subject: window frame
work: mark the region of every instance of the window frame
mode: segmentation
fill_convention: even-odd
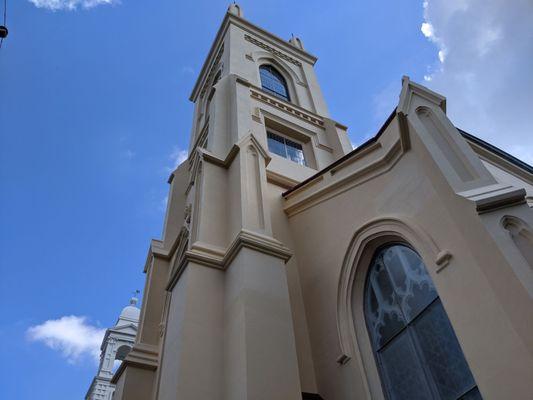
[[[292,103],[292,94],[290,89],[289,80],[280,70],[281,69],[270,63],[267,62],[260,65],[258,69],[260,86],[263,91],[277,98],[287,102]],[[270,69],[269,73],[274,76],[278,79],[285,89],[286,97],[282,94],[275,91],[267,87],[263,83],[262,74],[262,70],[266,70]]]
[[[277,132],[272,129],[266,128],[267,143],[267,147],[269,152],[289,161],[301,166],[307,167],[309,168],[308,156],[306,155],[304,143],[302,143],[294,139],[285,136]],[[284,156],[273,151],[270,146],[270,135],[275,136],[283,140],[283,144],[285,152],[285,156]],[[288,147],[295,148],[294,146],[289,146],[286,142],[290,142],[300,147],[299,152],[300,150],[303,157],[302,163],[296,161],[292,159],[289,155],[288,151]]]
[[[415,328],[416,322],[421,320],[421,317],[435,304],[440,303],[446,316],[458,343],[468,369],[472,375],[473,383],[471,386],[458,396],[456,400],[460,400],[464,396],[474,392],[477,388],[479,392],[479,387],[472,373],[470,366],[467,361],[452,324],[444,307],[440,296],[422,256],[408,243],[400,240],[395,240],[391,241],[387,241],[376,246],[373,250],[364,275],[362,308],[362,312],[365,328],[369,342],[370,350],[374,359],[383,395],[385,399],[391,399],[395,397],[391,394],[390,382],[384,365],[378,353],[383,350],[388,346],[403,333],[407,335],[421,368],[426,382],[433,399],[441,399],[440,393],[423,350],[420,342],[416,335]],[[436,293],[436,297],[418,311],[416,315],[409,320],[406,319],[403,327],[401,328],[379,346],[375,344],[375,339],[372,337],[371,330],[367,316],[367,295],[370,273],[374,267],[376,259],[385,249],[390,248],[396,246],[402,246],[407,248],[414,252],[422,263],[426,271],[434,286]],[[388,279],[392,280],[391,275],[387,272]],[[394,288],[394,282],[393,287],[394,295],[396,295]]]

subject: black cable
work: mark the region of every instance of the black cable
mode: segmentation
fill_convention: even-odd
[[[7,22],[6,24],[7,18],[7,0],[4,0],[4,4],[3,19],[3,26],[7,28]],[[2,46],[4,38],[0,38],[0,49]]]

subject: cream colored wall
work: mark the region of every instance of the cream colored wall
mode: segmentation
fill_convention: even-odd
[[[147,399],[151,398],[152,393],[151,393],[153,377],[152,371],[144,369],[130,368],[123,373],[116,385],[115,391],[113,395],[113,399]]]
[[[529,221],[533,221],[533,215],[525,205],[481,215],[477,214],[472,204],[454,193],[423,142],[411,129],[410,142],[411,147],[388,171],[378,174],[361,184],[330,192],[330,197],[323,195],[324,201],[318,199],[299,212],[293,208],[289,219],[295,244],[295,249],[319,393],[326,399],[357,398],[383,398],[370,349],[364,347],[364,339],[354,343],[357,352],[347,364],[341,366],[335,361],[343,353],[338,330],[338,299],[341,269],[354,233],[368,221],[389,216],[412,222],[429,235],[441,250],[446,249],[453,255],[449,264],[440,273],[434,259],[422,253],[424,243],[409,243],[422,255],[439,293],[484,398],[527,398],[531,392],[530,379],[533,373],[532,344],[527,332],[533,327],[532,303],[526,289],[503,254],[509,250],[491,237],[491,231],[501,229],[496,222],[506,213],[517,214]],[[392,123],[379,141],[385,144],[401,134],[398,124]],[[368,156],[347,167],[337,179],[347,176],[369,162]],[[298,200],[302,201],[307,194],[303,189],[287,202],[286,209]],[[311,186],[307,191],[316,194],[319,188]],[[363,292],[353,294],[362,298]]]
[[[169,310],[160,370],[160,380],[157,399],[164,400],[176,399],[178,393],[185,398],[204,399],[210,399],[219,398],[223,388],[222,373],[223,369],[222,363],[223,305],[223,291],[224,275],[222,271],[195,265],[190,265],[184,272],[171,292],[172,297]]]
[[[285,265],[292,315],[298,360],[300,381],[301,387],[303,392],[316,393],[317,389],[310,341],[307,324],[305,306],[303,300],[299,275],[298,264],[297,258],[294,255]],[[285,189],[276,185],[268,184],[268,202],[271,209],[273,237],[292,249],[294,248],[294,242],[287,217],[283,211],[283,200],[281,195]]]

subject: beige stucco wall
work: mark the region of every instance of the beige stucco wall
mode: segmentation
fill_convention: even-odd
[[[471,204],[453,193],[430,158],[427,150],[415,135],[411,135],[412,149],[404,154],[391,170],[372,179],[315,205],[289,218],[296,254],[319,393],[325,398],[380,398],[382,394],[375,372],[375,366],[369,366],[373,359],[355,353],[346,365],[340,365],[335,361],[342,352],[338,329],[338,299],[341,270],[354,233],[369,220],[391,216],[415,224],[442,249],[447,249],[453,255],[449,265],[438,274],[434,259],[423,257],[461,344],[466,357],[484,398],[527,398],[531,392],[531,375],[533,371],[532,344],[527,332],[533,327],[531,298],[487,230],[502,229],[498,224],[485,223],[486,220],[499,220],[504,213],[517,214],[532,223],[533,213],[524,205],[480,217]],[[398,125],[392,124],[383,136],[383,141],[398,134]],[[360,352],[369,353],[368,342],[355,342],[355,347]],[[423,243],[409,243],[420,253]],[[361,303],[363,293],[354,293]]]

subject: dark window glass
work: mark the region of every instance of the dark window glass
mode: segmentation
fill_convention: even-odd
[[[303,151],[301,144],[286,139],[287,153],[289,159],[301,165],[305,165],[305,163]]]
[[[430,371],[438,390],[441,399],[457,399],[467,391],[475,386],[475,382],[464,357],[459,344],[440,300],[437,300],[428,307],[413,323],[415,334]]]
[[[418,358],[411,339],[407,330],[404,330],[393,340],[382,349],[381,353],[381,357],[384,370],[384,377],[389,387],[395,389],[389,393],[391,399],[398,400],[424,400],[431,399],[431,391],[424,376],[423,366]]]
[[[375,254],[367,277],[364,308],[366,321],[373,348],[387,398],[397,399],[482,400],[452,327],[425,266],[419,256],[411,249],[403,245],[392,245],[381,249]]]
[[[281,136],[275,134],[271,132],[267,132],[267,138],[269,151],[273,153],[288,159],[297,163],[301,165],[306,165],[302,145],[298,143],[292,141]]]
[[[268,145],[269,151],[283,157],[287,157],[284,138],[269,132],[267,135],[268,141]]]
[[[262,89],[269,93],[274,95],[287,101],[291,101],[290,100],[289,94],[286,82],[282,75],[273,67],[270,65],[262,65],[259,69]]]

